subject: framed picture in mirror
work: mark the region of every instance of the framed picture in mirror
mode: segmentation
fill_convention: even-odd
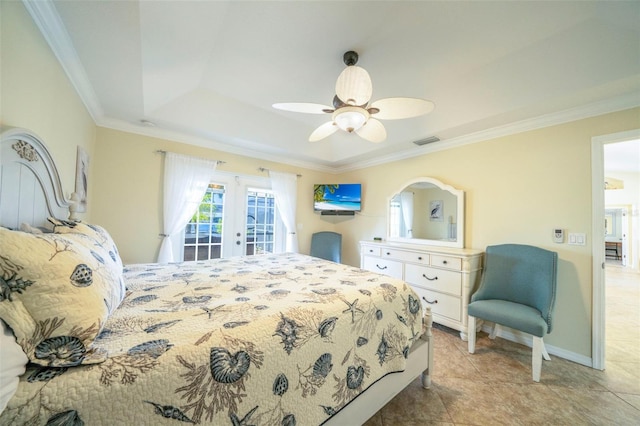
[[[430,202],[430,220],[433,221],[443,221],[443,201],[441,200],[433,200],[431,201]]]

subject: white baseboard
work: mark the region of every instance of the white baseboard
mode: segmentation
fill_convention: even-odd
[[[550,345],[545,341],[545,346],[549,354],[589,367],[593,367],[592,358]],[[506,327],[500,326],[498,336],[507,340],[527,346],[532,348],[532,338],[531,336]],[[485,332],[490,333],[492,329],[493,325],[491,324],[484,323],[481,328]]]

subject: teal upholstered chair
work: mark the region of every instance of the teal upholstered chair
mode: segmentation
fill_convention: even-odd
[[[557,253],[529,245],[505,244],[487,247],[485,254],[485,266],[479,288],[472,296],[468,306],[469,328],[468,349],[470,353],[475,353],[476,327],[476,318],[494,323],[494,327],[489,336],[492,340],[497,335],[497,326],[502,325],[532,335],[533,340],[532,367],[533,380],[539,382],[541,373],[542,357],[551,360],[544,346],[543,336],[552,331],[552,319],[556,293],[557,271]]]
[[[310,251],[310,255],[316,257],[335,262],[340,264],[341,260],[342,235],[338,233],[327,231],[313,233],[312,235]]]

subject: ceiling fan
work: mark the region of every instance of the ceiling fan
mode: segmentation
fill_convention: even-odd
[[[287,111],[316,114],[332,114],[331,120],[318,127],[309,137],[309,141],[313,142],[321,140],[339,130],[354,133],[366,140],[377,143],[385,140],[387,135],[384,126],[378,119],[390,120],[410,118],[430,113],[435,107],[433,102],[422,99],[402,97],[386,98],[369,103],[372,95],[372,83],[368,72],[362,68],[355,65],[358,60],[358,54],[353,51],[347,51],[342,58],[347,66],[339,76],[336,82],[335,95],[333,99],[333,107],[314,103],[273,103],[274,108]]]

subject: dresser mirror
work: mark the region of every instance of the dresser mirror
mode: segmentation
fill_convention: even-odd
[[[419,244],[460,248],[464,248],[464,191],[452,187],[432,178],[426,177],[420,177],[406,183],[389,198],[388,213],[388,223],[387,240]]]

